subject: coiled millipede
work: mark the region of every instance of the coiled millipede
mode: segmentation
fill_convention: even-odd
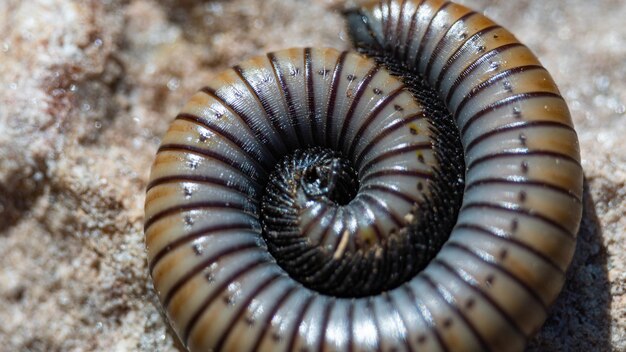
[[[147,190],[145,231],[150,271],[158,294],[177,335],[190,351],[357,351],[519,351],[542,324],[564,281],[564,274],[572,258],[581,215],[582,175],[577,138],[565,103],[546,69],[513,35],[484,16],[459,5],[441,0],[382,0],[345,13],[351,34],[360,54],[324,49],[290,49],[252,58],[224,72],[195,94],[170,126],[157,153]]]

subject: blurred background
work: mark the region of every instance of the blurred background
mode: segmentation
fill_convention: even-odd
[[[167,126],[190,95],[221,70],[255,54],[295,46],[329,46],[347,50],[350,46],[339,10],[352,2],[329,0],[232,0],[228,1],[172,0],[1,0],[0,5],[0,323],[0,351],[182,351],[162,316],[148,276],[143,241],[143,209],[144,191],[152,159]],[[626,25],[626,2],[619,0],[506,1],[490,0],[458,1],[492,17],[530,47],[553,75],[569,105],[579,135],[585,179],[584,213],[577,250],[564,291],[552,308],[547,323],[530,344],[527,351],[626,351]]]

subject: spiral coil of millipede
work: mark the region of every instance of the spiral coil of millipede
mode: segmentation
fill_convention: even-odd
[[[549,73],[540,64],[536,57],[509,32],[482,15],[452,2],[435,0],[377,0],[345,13],[352,38],[360,54],[320,48],[288,49],[249,59],[220,74],[191,98],[165,134],[154,163],[146,196],[145,235],[153,283],[176,333],[190,351],[522,351],[528,338],[541,327],[564,282],[564,274],[572,258],[582,210],[582,174],[577,138],[567,107]]]

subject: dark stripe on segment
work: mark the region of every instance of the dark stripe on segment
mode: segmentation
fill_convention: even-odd
[[[184,175],[180,175],[166,176],[155,179],[148,184],[146,192],[157,186],[169,183],[179,183],[188,182],[208,184],[219,187],[225,188],[232,192],[235,192],[247,197],[250,202],[256,204],[259,202],[256,198],[257,193],[253,188],[234,183],[230,183],[223,179],[219,178],[197,175]]]
[[[574,240],[575,236],[569,230],[559,223],[545,216],[534,211],[529,210],[521,207],[515,204],[508,203],[504,204],[499,204],[483,202],[476,202],[463,205],[461,211],[465,209],[475,208],[482,209],[493,209],[500,210],[513,213],[518,213],[526,216],[531,217],[553,226],[561,231]]]
[[[374,164],[379,163],[387,159],[395,157],[403,154],[420,150],[429,150],[433,148],[432,143],[428,142],[423,142],[414,144],[406,145],[386,151],[379,155],[373,158],[360,168],[361,169],[365,170],[369,168]]]
[[[363,161],[365,157],[375,146],[392,133],[409,124],[416,121],[427,118],[425,114],[421,113],[405,118],[407,119],[399,119],[392,123],[384,127],[383,130],[376,134],[376,136],[372,140],[368,142],[355,159],[356,160],[354,164],[359,168],[358,172],[360,177],[367,169],[360,166]],[[354,152],[352,149],[350,155]],[[353,148],[356,143],[352,145]]]
[[[360,140],[362,134],[365,130],[380,113],[386,107],[400,94],[405,91],[405,87],[406,86],[402,85],[393,91],[383,99],[378,102],[370,111],[368,115],[361,122],[361,126],[352,139],[349,144],[350,146],[347,156],[352,156],[355,150],[356,146],[356,141]],[[412,117],[408,117],[404,119],[408,119]]]
[[[414,352],[412,345],[413,345],[410,340],[411,336],[406,322],[399,309],[397,303],[393,298],[388,292],[383,292],[382,295],[384,295],[384,301],[386,301],[389,306],[390,310],[391,311],[395,312],[399,320],[404,327],[404,336],[403,336],[405,343],[403,347],[406,347],[408,350],[408,352]]]
[[[370,173],[365,176],[361,179],[361,183],[364,184],[370,179],[385,176],[408,176],[420,178],[429,180],[433,178],[433,174],[419,170],[409,170],[397,168],[393,168],[391,169],[385,169]]]
[[[446,40],[452,28],[458,23],[463,23],[469,18],[475,15],[479,15],[475,11],[470,11],[464,15],[459,18],[454,22],[450,24],[446,30],[446,33],[441,37],[430,56],[426,67],[424,71],[423,77],[430,78],[430,73],[432,69],[432,66],[436,60],[439,56],[445,45],[447,40]]]
[[[185,244],[201,237],[209,236],[211,232],[228,233],[242,231],[250,231],[251,235],[260,235],[260,231],[253,228],[247,223],[230,223],[226,224],[221,224],[205,227],[196,231],[185,234],[187,235],[182,236],[171,242],[157,253],[149,264],[149,272],[152,273],[157,263],[167,254]]]
[[[259,182],[264,180],[264,175],[252,174],[254,173],[242,171],[246,168],[242,163],[234,162],[228,157],[220,154],[210,149],[204,149],[192,146],[181,144],[162,144],[156,153],[158,153],[166,151],[188,153],[192,153],[207,158],[213,159],[229,167],[241,175],[252,183],[258,188],[262,188]],[[254,169],[258,170],[259,169],[263,170],[263,167],[254,159],[250,162],[254,165]]]
[[[332,248],[336,250],[339,245],[344,231],[348,230],[348,224],[351,216],[354,220],[354,214],[350,211],[348,207],[345,207],[338,211],[338,215],[340,219],[337,223],[341,226],[337,232],[338,236],[337,235],[333,244],[332,243]],[[332,262],[332,258],[329,258],[327,262],[321,266],[325,267]],[[334,217],[333,222],[337,221]],[[320,243],[324,243],[322,240]]]
[[[308,119],[309,119],[313,142],[316,144],[320,144],[315,123],[316,106],[315,99],[315,95],[313,77],[312,57],[311,48],[308,47],[304,49],[305,69],[306,92],[307,98],[308,114],[309,112]]]
[[[347,351],[349,352],[353,352],[354,350],[354,334],[353,330],[354,326],[354,300],[349,300],[348,303],[349,304],[347,316]]]
[[[388,214],[396,226],[401,227],[404,225],[404,219],[390,209],[388,205],[381,200],[369,194],[362,193],[357,196],[361,201],[372,206],[376,208],[380,211]]]
[[[386,0],[386,4],[381,1],[381,5],[382,18],[381,18],[383,26],[383,36],[386,40],[384,47],[387,52],[390,48],[390,44],[392,43],[391,38],[391,4],[392,0]]]
[[[498,313],[513,329],[523,340],[526,340],[526,336],[517,323],[492,297],[488,295],[482,290],[480,288],[477,281],[472,277],[472,282],[466,280],[463,274],[460,273],[444,260],[437,257],[438,258],[433,259],[433,263],[438,265],[455,276],[465,285],[487,302],[491,307],[495,309]],[[466,277],[470,275],[466,273]]]
[[[387,274],[389,265],[383,261],[376,261],[370,256],[371,270],[365,275],[361,273],[361,280],[367,282],[369,286],[374,282],[381,282],[389,277]],[[368,229],[373,231],[376,238],[375,243],[381,246],[384,242],[385,235],[377,221],[372,224],[367,224],[363,227],[357,228],[356,233],[351,234],[351,240],[356,244],[360,231],[364,231],[366,235]],[[361,212],[356,206],[350,208],[350,213],[354,224],[359,224],[358,219],[362,219],[368,210],[364,202],[361,200],[355,203],[356,205],[361,207]],[[360,267],[362,262],[368,259],[365,253],[357,251],[357,255],[353,256],[350,263],[345,265],[353,268]],[[338,281],[342,282],[345,280],[345,276]],[[373,251],[369,251],[369,255],[373,254]],[[346,268],[345,275],[349,272]],[[385,255],[387,251],[383,251],[383,255]]]
[[[369,209],[366,205],[367,203],[362,199],[359,194],[359,198],[355,198],[351,203],[351,210],[358,210],[354,208],[360,207],[362,211],[358,213],[361,219],[367,213]],[[381,243],[384,238],[384,233],[377,222],[373,222],[370,226],[374,233],[376,237],[376,243]],[[364,228],[359,228],[364,230],[369,227]],[[355,215],[355,219],[357,218]]]
[[[415,11],[412,15],[407,36],[407,41],[405,50],[400,62],[407,63],[411,47],[412,41],[415,35],[415,31],[417,24],[417,15],[420,9],[426,0],[421,0],[417,5]]]
[[[256,298],[272,284],[278,279],[283,276],[276,272],[264,279],[249,295],[241,304],[238,310],[231,318],[226,328],[215,345],[213,350],[217,352],[221,351],[227,339],[230,335],[233,329],[238,322],[240,322],[243,315],[248,307],[252,301]]]
[[[336,142],[338,144],[345,140],[344,139],[353,117],[356,109],[359,104],[364,93],[368,87],[371,81],[380,69],[380,65],[374,65],[367,73],[361,81],[355,91],[354,96],[350,104],[349,108],[343,121],[339,137]],[[338,145],[334,145],[335,149],[338,149]]]
[[[407,203],[412,204],[417,204],[420,200],[417,198],[413,198],[406,192],[393,188],[389,185],[377,184],[369,185],[363,187],[363,191],[371,191],[369,190],[376,191],[386,193],[401,199]]]
[[[220,103],[220,104],[228,109],[235,115],[241,118],[252,131],[253,127],[252,122],[253,118],[246,114],[243,110],[239,109],[234,105],[227,101],[223,98],[217,95],[216,91],[210,87],[204,87],[199,91],[201,91]],[[282,152],[278,151],[270,141],[268,144],[263,144],[266,148],[270,150],[275,161],[282,155]],[[254,132],[255,136],[271,141],[272,139],[268,135],[264,133],[262,129],[255,129]],[[270,120],[270,126],[274,132],[278,133],[274,128],[274,127]],[[283,151],[286,147],[283,143],[282,147]],[[279,142],[283,142],[279,140]]]
[[[446,106],[450,106],[450,101],[456,90],[463,82],[463,81],[477,70],[481,66],[486,62],[511,49],[520,47],[524,47],[521,43],[517,42],[515,43],[509,43],[493,49],[486,53],[481,56],[465,68],[455,79],[451,87],[446,96],[445,101]]]
[[[335,209],[336,211],[336,207],[331,207],[325,204],[320,205],[323,206],[323,210],[319,211],[306,225],[302,224],[304,226],[302,230],[302,234],[308,234],[312,229],[312,227],[322,219],[330,209]]]
[[[434,85],[435,90],[439,91],[444,76],[447,72],[450,67],[456,62],[463,53],[466,48],[470,45],[470,43],[479,38],[492,31],[502,27],[494,24],[490,26],[486,27],[475,33],[467,37],[466,39],[449,58],[444,65],[438,75]]]
[[[429,285],[434,291],[438,293],[442,300],[446,302],[448,306],[464,323],[469,329],[481,346],[481,351],[492,351],[482,336],[477,330],[471,320],[466,317],[460,309],[458,303],[449,291],[444,287],[438,284],[426,273],[422,273],[421,277],[427,285]],[[445,322],[444,327],[445,329]]]
[[[494,154],[489,154],[474,160],[466,167],[468,172],[477,165],[487,161],[499,159],[503,158],[516,157],[534,157],[534,156],[555,158],[571,162],[580,167],[579,161],[568,155],[557,152],[536,150],[529,151],[525,148],[523,148],[518,151],[508,151],[500,153]]]
[[[517,178],[487,178],[477,180],[466,185],[465,192],[470,190],[475,187],[478,187],[484,185],[491,185],[495,184],[506,185],[511,185],[511,184],[542,188],[551,190],[570,197],[578,203],[582,203],[582,199],[570,190],[555,184],[550,184],[543,182],[539,181],[535,181]]]
[[[343,51],[340,55],[336,63],[330,87],[327,104],[326,121],[323,134],[325,134],[325,146],[331,146],[332,128],[332,122],[334,118],[335,101],[336,99],[338,87],[341,80],[343,68],[348,51]]]
[[[528,285],[516,276],[499,265],[489,260],[483,255],[472,249],[458,242],[449,242],[444,245],[449,246],[455,248],[464,252],[484,263],[490,267],[501,273],[515,282],[522,287],[527,294],[535,300],[545,313],[543,314],[547,314],[547,310],[548,308],[539,295]],[[477,284],[479,280],[475,280]],[[510,319],[514,321],[513,317]]]
[[[421,39],[420,44],[416,56],[417,60],[414,67],[416,71],[419,70],[421,55],[423,55],[423,51],[425,46],[426,46],[426,42],[430,40],[431,33],[433,30],[433,22],[436,17],[449,6],[453,3],[446,1],[441,7],[437,9],[431,18]],[[439,28],[436,29],[439,30]]]
[[[281,126],[280,120],[282,117],[277,114],[272,108],[272,106],[265,96],[261,95],[262,91],[259,91],[254,87],[253,82],[249,81],[245,76],[245,71],[239,65],[233,66],[233,69],[244,84],[245,84],[249,91],[261,106],[265,112],[274,130],[277,131],[281,138],[282,144],[285,146],[293,146],[289,143],[292,139]]]
[[[485,140],[489,138],[497,135],[501,133],[517,130],[521,130],[533,128],[540,128],[545,127],[566,129],[574,133],[576,133],[574,129],[570,126],[561,122],[553,121],[537,120],[539,121],[524,121],[516,122],[493,129],[481,134],[468,142],[465,149],[465,153],[469,155],[469,151],[473,149],[476,145]]]
[[[318,352],[324,352],[325,348],[326,341],[326,334],[328,327],[329,322],[331,313],[335,303],[335,298],[326,296],[322,297],[328,297],[326,306],[324,310],[320,332],[320,339],[319,337],[320,344],[318,347]]]
[[[393,57],[398,57],[399,55],[399,49],[404,45],[406,45],[406,43],[401,43],[400,41],[402,36],[403,20],[403,15],[407,0],[402,0],[401,4],[400,2],[400,7],[398,19],[398,23],[396,25],[395,41],[397,44],[392,48],[393,50]]]
[[[268,53],[267,56],[271,64],[274,74],[285,99],[292,124],[293,127],[296,134],[297,144],[298,146],[302,146],[303,137],[299,127],[300,126],[299,121],[291,93],[288,86],[285,81],[285,78],[283,74],[282,70],[279,69],[279,63],[274,53]]]
[[[326,226],[325,226],[324,230],[320,238],[319,245],[324,244],[329,234],[333,228],[333,226],[336,222],[337,217],[339,213],[339,207],[334,206],[334,207],[329,208],[333,211],[332,219],[328,224],[330,225]],[[315,223],[320,224],[321,222],[322,217],[317,217],[314,219]],[[302,234],[306,235],[307,236],[309,232],[302,231]],[[340,237],[342,233],[340,231],[339,233],[339,237]],[[307,224],[307,228],[309,228],[309,224]]]
[[[373,308],[373,301],[372,303],[373,298],[371,296],[367,298],[366,307],[374,325],[374,327],[377,344],[376,350],[381,352],[382,344],[382,339],[378,322],[376,318],[376,315]]]
[[[494,111],[518,102],[538,98],[556,98],[562,100],[562,97],[558,94],[550,92],[532,92],[528,93],[522,93],[510,96],[501,100],[496,101],[484,107],[469,118],[461,129],[461,135],[464,135],[471,124],[487,114]],[[455,121],[458,117],[458,113],[460,110],[455,111]]]
[[[272,187],[266,190],[266,197],[270,197],[278,203],[277,205],[282,205],[286,207],[292,207],[294,204],[294,200],[288,195],[290,194],[289,183],[286,179],[286,175],[283,174],[275,176],[282,179],[274,183],[279,189]],[[296,211],[292,209],[292,213]]]
[[[352,229],[358,230],[356,216],[352,207],[343,207],[341,215],[341,231],[335,240],[335,243],[333,243],[333,248],[336,249],[341,241],[341,237],[345,231],[348,231],[349,238],[352,242],[354,238],[354,233],[352,233]],[[327,262],[322,266],[325,271],[327,267],[333,263],[334,257],[329,257]],[[351,226],[352,223],[356,226]]]
[[[187,347],[189,344],[189,338],[193,329],[200,319],[202,315],[209,307],[216,298],[221,295],[226,288],[234,281],[239,280],[244,275],[256,268],[262,265],[266,266],[273,263],[261,258],[259,258],[236,271],[226,279],[201,303],[199,307],[193,315],[187,325],[183,328],[182,341]]]
[[[263,197],[272,201],[270,202],[275,204],[267,204],[267,202],[263,205],[268,212],[265,213],[268,215],[273,213],[279,217],[286,216],[297,216],[297,210],[294,206],[294,199],[289,197],[290,193],[289,189],[286,190],[282,186],[276,188],[272,187],[269,187]]]
[[[455,110],[457,115],[462,111],[465,106],[469,101],[480,93],[487,88],[491,87],[498,82],[511,77],[515,75],[529,71],[536,70],[544,70],[546,69],[539,65],[527,65],[523,66],[520,66],[505,70],[482,82],[474,86],[463,98]]]
[[[274,215],[265,215],[264,222],[268,223],[272,223],[278,225],[288,226],[292,225],[294,221],[297,222],[299,218],[297,213],[293,211],[287,213],[284,209],[284,205],[279,206],[269,205],[271,206],[263,205],[267,211]]]
[[[245,206],[242,204],[227,204],[223,202],[211,201],[200,201],[184,204],[178,204],[160,211],[145,221],[144,227],[144,231],[148,230],[152,224],[165,217],[183,212],[189,210],[213,208],[215,209],[238,210],[252,216],[256,217],[257,215],[245,211]]]
[[[214,133],[233,143],[243,154],[247,155],[249,160],[263,164],[263,169],[268,173],[273,169],[273,165],[277,162],[273,159],[271,160],[267,160],[263,152],[259,153],[262,155],[254,155],[250,153],[250,151],[245,149],[246,142],[238,136],[231,133],[217,125],[209,124],[207,120],[195,115],[187,113],[179,113],[175,119],[186,121],[193,123],[210,130]],[[268,149],[264,151],[271,156],[271,154]],[[263,144],[259,143],[260,147],[265,147]]]
[[[472,230],[487,235],[501,239],[508,243],[528,252],[542,260],[564,277],[565,273],[556,262],[555,262],[548,256],[525,243],[517,239],[510,234],[502,230],[498,231],[485,227],[485,226],[473,223],[458,223],[455,228]]]
[[[258,335],[253,345],[252,351],[259,351],[259,348],[263,340],[264,336],[268,333],[271,326],[271,322],[280,308],[299,286],[293,285],[286,290],[275,300],[276,304],[272,307],[267,316],[264,322],[260,326],[267,327],[264,329],[262,329],[261,333]]]
[[[405,284],[401,286],[409,296],[410,301],[411,301],[416,305],[415,309],[418,313],[425,325],[428,326],[431,331],[435,337],[439,345],[444,352],[450,352],[449,348],[445,343],[440,333],[436,327],[432,319],[427,319],[422,310],[429,312],[432,317],[432,314],[428,308],[424,305],[420,298],[419,302],[417,296],[410,285]]]
[[[296,322],[290,336],[286,351],[294,351],[294,346],[304,317],[309,308],[313,301],[317,297],[313,294],[310,294],[303,305],[300,306],[300,310],[297,315],[295,320]]]
[[[316,259],[319,253],[319,249],[317,247],[311,246],[303,252],[296,252],[297,250],[301,250],[303,246],[308,245],[304,239],[299,242],[283,247],[281,253],[276,254],[281,256],[281,258],[286,261],[293,267],[303,268],[299,271],[299,275],[306,277],[311,276],[321,271],[315,270],[320,267],[324,267],[324,265],[320,265],[316,262],[318,265],[314,266],[309,265],[308,263]],[[290,257],[286,256],[285,252],[290,252],[292,251],[296,253]],[[302,264],[308,265],[306,267]]]
[[[234,254],[240,254],[243,252],[252,252],[259,249],[258,245],[253,241],[246,243],[239,243],[233,247],[224,249],[219,252],[214,254],[210,257],[203,260],[190,269],[173,284],[169,291],[168,290],[163,299],[163,306],[167,308],[178,291],[189,281],[195,276],[201,273],[205,269],[218,260]]]

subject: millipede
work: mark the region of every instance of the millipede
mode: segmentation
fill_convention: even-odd
[[[549,74],[530,50],[505,29],[483,15],[455,3],[438,0],[384,0],[366,2],[360,7],[343,12],[356,52],[343,52],[330,48],[295,48],[251,58],[221,73],[190,98],[163,138],[152,167],[145,203],[145,235],[149,267],[154,286],[173,329],[189,351],[522,351],[528,339],[540,328],[563,285],[573,254],[582,211],[582,171],[577,136],[566,104]]]

